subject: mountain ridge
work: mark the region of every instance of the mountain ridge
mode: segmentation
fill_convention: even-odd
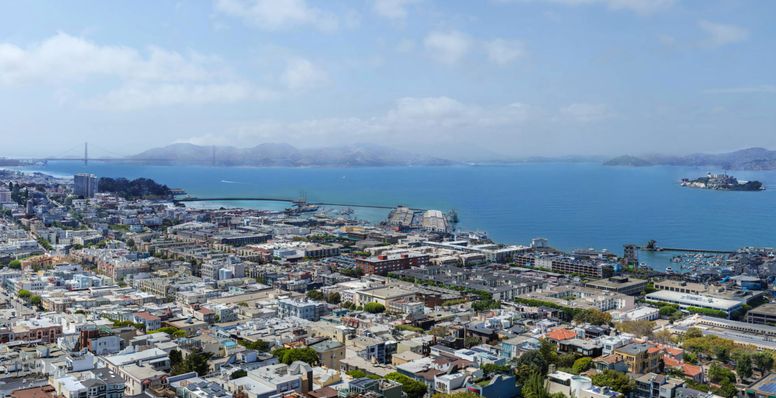
[[[695,153],[687,155],[678,156],[654,154],[637,156],[627,155],[616,157],[603,163],[608,166],[628,166],[632,167],[639,166],[665,165],[674,166],[711,166],[731,170],[747,170],[751,171],[764,170],[776,170],[776,151],[760,147],[752,147],[729,152],[713,154],[705,153]]]
[[[446,159],[426,156],[374,144],[357,144],[308,148],[298,148],[286,143],[263,143],[252,147],[242,148],[231,146],[205,146],[188,143],[175,143],[169,145],[150,149],[129,157],[131,159],[155,159],[175,163],[204,164],[213,164],[221,166],[309,167],[322,166],[368,167],[373,166],[413,166],[448,165],[456,163]]]

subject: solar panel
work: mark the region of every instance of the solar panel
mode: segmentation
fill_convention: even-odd
[[[771,393],[776,393],[776,383],[767,383],[769,384],[765,384],[759,388],[760,390]]]

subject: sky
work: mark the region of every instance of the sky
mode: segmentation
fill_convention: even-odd
[[[478,159],[537,156],[720,152],[754,146],[776,149],[776,2],[709,0],[371,0],[24,1],[0,0],[0,156],[76,156],[88,140],[92,156],[121,156],[176,142],[247,147],[267,142],[285,142],[302,148],[372,142],[436,156]]]

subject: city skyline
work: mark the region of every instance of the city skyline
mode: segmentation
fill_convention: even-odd
[[[39,2],[6,4],[0,19],[0,104],[3,110],[4,156],[56,156],[59,150],[87,141],[121,156],[176,142],[247,147],[268,142],[283,142],[302,147],[334,146],[357,142],[383,144],[435,156],[471,158],[661,153],[719,152],[751,146],[776,147],[774,96],[774,33],[768,17],[775,6],[761,2],[702,2],[627,0],[502,0],[479,3],[400,0],[348,2],[223,0],[193,3],[177,2],[113,4]]]

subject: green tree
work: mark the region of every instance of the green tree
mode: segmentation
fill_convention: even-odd
[[[610,324],[612,319],[610,314],[596,309],[586,309],[579,311],[574,315],[573,320],[578,323],[589,323],[595,325],[603,325]]]
[[[533,350],[524,353],[514,361],[515,373],[518,380],[523,384],[532,374],[537,373],[541,375],[545,375],[547,371],[549,364],[542,355],[539,350]]]
[[[580,358],[580,356],[574,353],[563,353],[557,357],[557,362],[556,364],[558,368],[572,368],[576,360]]]
[[[308,299],[319,301],[324,299],[324,295],[321,291],[317,290],[309,290],[311,291],[307,291],[306,295]]]
[[[27,299],[31,296],[31,292],[28,290],[24,289],[20,289],[17,294],[18,297],[23,299]]]
[[[346,372],[347,375],[355,379],[367,377],[367,373],[359,369],[354,369]]]
[[[500,302],[495,300],[489,299],[484,300],[478,300],[472,303],[471,308],[476,311],[479,312],[490,310],[493,309],[497,309],[501,307]]]
[[[407,376],[396,372],[392,372],[383,377],[388,380],[394,381],[402,385],[402,390],[407,396],[407,398],[422,398],[425,394],[427,390],[426,384],[422,382],[418,381]]]
[[[487,363],[480,366],[484,373],[487,374],[499,373],[504,374],[511,372],[511,367],[508,365],[500,365],[491,363]]]
[[[375,302],[371,302],[364,305],[364,309],[366,312],[373,313],[381,313],[385,311],[385,306],[382,304]]]
[[[317,352],[311,348],[307,347],[305,348],[293,348],[289,349],[285,348],[279,348],[273,351],[272,354],[277,357],[280,362],[289,365],[296,361],[301,361],[314,366],[319,364],[319,358]]]
[[[626,374],[612,370],[606,370],[591,377],[594,385],[601,386],[606,386],[627,396],[634,388],[634,383]]]
[[[247,376],[247,371],[242,369],[238,369],[240,370],[234,371],[235,372],[231,373],[230,378],[232,380]]]
[[[432,395],[432,398],[480,398],[480,395],[476,393],[468,391],[464,391],[462,392],[458,392],[450,394],[437,393]]]
[[[326,298],[327,303],[332,304],[339,304],[341,301],[341,297],[340,293],[336,292],[331,292]]]
[[[17,270],[21,269],[21,261],[17,259],[13,260],[11,260],[8,265],[10,269],[17,269]]]
[[[723,380],[720,384],[720,388],[715,392],[719,395],[726,398],[735,398],[738,394],[738,390],[733,382],[727,380]]]
[[[772,369],[774,364],[774,359],[772,355],[768,352],[757,352],[752,355],[752,361],[755,368],[762,374]]]
[[[177,375],[190,372],[196,372],[200,377],[207,375],[209,371],[209,366],[208,361],[211,355],[211,354],[198,350],[191,352],[189,355],[172,368],[171,373],[173,375]]]
[[[700,338],[704,336],[703,335],[702,331],[698,328],[694,327],[691,327],[687,329],[687,330],[684,334],[684,339]]]
[[[736,365],[736,372],[742,380],[747,379],[751,377],[753,373],[752,364],[752,360],[751,356],[747,353],[738,353],[735,357]]]
[[[708,376],[710,381],[714,383],[720,383],[723,381],[728,381],[735,384],[736,379],[735,375],[732,371],[725,367],[718,361],[713,361],[709,367],[708,372]]]
[[[655,324],[653,321],[643,320],[637,320],[635,321],[626,321],[618,323],[616,326],[617,329],[623,332],[633,334],[637,336],[644,337],[652,337]]]
[[[250,341],[242,339],[238,339],[238,343],[246,348],[251,350],[255,350],[261,352],[266,352],[270,350],[270,343],[263,340]]]
[[[37,295],[31,295],[30,298],[30,304],[38,306],[41,304],[41,296]]]
[[[573,373],[578,374],[585,371],[590,369],[592,366],[592,358],[588,357],[583,357],[576,360],[573,365],[572,368]]]

